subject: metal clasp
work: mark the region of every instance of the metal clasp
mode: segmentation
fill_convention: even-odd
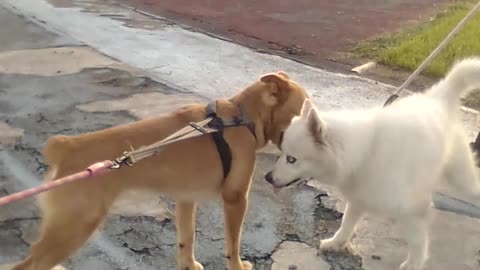
[[[122,165],[126,165],[130,167],[134,166],[130,156],[128,152],[124,152],[122,156],[117,158],[114,160],[112,166],[109,168],[114,169],[120,169]]]

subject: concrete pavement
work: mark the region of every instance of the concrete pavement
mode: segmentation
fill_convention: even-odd
[[[15,26],[16,38],[0,35],[1,44],[15,44],[0,50],[0,116],[2,121],[0,139],[13,146],[1,152],[0,192],[9,193],[36,184],[45,168],[38,151],[47,136],[58,133],[73,134],[102,128],[169,111],[185,103],[229,96],[265,72],[282,69],[310,89],[317,104],[323,108],[380,106],[392,90],[389,86],[352,76],[340,75],[309,67],[275,56],[261,54],[240,46],[185,29],[168,21],[153,19],[107,1],[55,1],[62,9],[44,1],[5,0],[1,3],[11,11],[0,9],[0,17]],[[292,263],[300,267],[307,261],[313,264],[299,269],[363,269],[388,269],[395,269],[405,254],[405,244],[393,225],[386,221],[366,219],[354,240],[354,253],[326,254],[316,257],[314,252],[319,239],[332,234],[339,225],[343,205],[339,196],[325,197],[321,186],[285,190],[278,196],[274,196],[262,178],[274,159],[269,155],[259,155],[259,162],[244,230],[243,255],[254,262],[256,269],[287,269]],[[70,269],[173,269],[175,264],[174,253],[174,218],[171,214],[173,206],[171,201],[161,196],[131,193],[117,204],[103,230],[94,237],[88,246],[65,265]],[[432,258],[428,269],[478,269],[480,220],[434,210]],[[34,238],[39,216],[32,199],[0,210],[0,264],[12,262],[24,256],[27,247]],[[209,269],[223,269],[223,214],[217,202],[203,204],[199,212],[197,252],[200,261]],[[464,119],[471,136],[476,132],[475,113],[464,113]],[[24,14],[25,19],[10,13]],[[27,21],[34,20],[40,27]],[[29,66],[19,65],[24,60]],[[57,53],[63,57],[51,57]]]
[[[143,71],[110,58],[66,36],[50,32],[0,7],[0,18],[5,19],[16,34],[14,50],[6,49],[0,54],[0,114],[1,124],[0,140],[3,149],[0,153],[0,191],[3,195],[37,185],[46,168],[39,151],[47,137],[56,134],[77,134],[164,113],[191,102],[207,102],[206,98],[191,92],[182,92],[146,77]],[[96,234],[85,248],[64,264],[69,269],[86,269],[103,270],[126,269],[160,269],[167,270],[175,268],[175,241],[174,206],[171,200],[160,195],[133,192],[128,194],[114,206],[102,230]],[[313,247],[321,237],[317,230],[315,213],[322,203],[316,197],[320,192],[314,189],[309,189],[298,195],[294,190],[285,192],[280,196],[274,196],[265,181],[260,180],[274,157],[260,154],[256,183],[252,188],[250,207],[243,234],[243,256],[253,261],[258,269],[270,269],[272,262],[271,256],[286,239],[306,242]],[[28,247],[36,238],[40,215],[33,198],[0,209],[0,265],[15,262],[25,256]],[[198,213],[197,239],[196,254],[207,269],[223,269],[225,261],[223,253],[223,211],[216,201],[203,204]],[[353,269],[360,269],[359,258],[349,254],[330,255],[333,264],[341,262]],[[14,41],[7,35],[1,35],[0,46]],[[330,234],[338,224],[338,216],[333,216]],[[321,256],[315,260],[325,260]]]
[[[190,28],[167,20],[148,17],[109,0],[72,0],[52,1],[40,0],[33,2],[26,0],[4,0],[5,5],[31,19],[35,20],[48,29],[68,35],[109,56],[122,62],[141,69],[153,79],[179,90],[187,92],[191,91],[208,98],[214,98],[231,96],[260,74],[274,70],[284,70],[301,83],[313,94],[316,104],[323,109],[338,108],[355,108],[371,106],[381,106],[394,89],[388,85],[356,76],[334,73],[315,68],[273,55],[260,53],[236,44],[202,34]],[[464,113],[467,129],[471,138],[475,137],[477,130],[477,113]]]

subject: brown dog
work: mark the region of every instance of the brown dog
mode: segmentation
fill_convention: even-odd
[[[245,126],[225,128],[224,137],[230,148],[232,158],[231,169],[225,179],[219,153],[210,135],[201,136],[170,145],[161,154],[144,160],[131,167],[126,167],[88,181],[79,181],[45,193],[40,198],[43,212],[40,239],[32,246],[26,259],[12,268],[16,270],[48,270],[60,263],[82,246],[103,220],[113,202],[124,191],[134,189],[148,189],[171,195],[176,201],[176,220],[178,251],[178,267],[183,270],[199,270],[204,268],[194,258],[194,251],[196,201],[219,195],[223,198],[225,218],[225,234],[229,270],[251,270],[250,262],[241,261],[239,248],[242,226],[246,209],[249,189],[255,165],[255,152],[271,141],[278,145],[282,132],[294,116],[299,114],[307,94],[305,90],[282,72],[265,75],[230,100],[218,100],[217,114],[224,119],[239,115],[239,107],[243,108],[254,125],[254,136]],[[82,170],[93,162],[117,157],[131,146],[138,148],[158,141],[193,122],[204,120],[207,108],[203,105],[192,105],[162,117],[144,120],[78,136],[54,136],[48,140],[44,149],[44,156],[50,167],[44,181],[50,181]]]

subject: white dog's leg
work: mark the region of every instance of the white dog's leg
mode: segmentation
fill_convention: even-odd
[[[416,216],[418,217],[413,217],[409,220],[405,220],[402,222],[404,234],[408,244],[408,256],[406,261],[401,264],[400,270],[422,270],[428,254],[428,224],[426,216]]]
[[[444,175],[449,184],[459,192],[463,199],[480,207],[480,180],[478,176],[478,168],[477,168],[466,137],[463,132],[457,131],[454,138],[453,148],[449,156],[449,158],[445,167]]]
[[[363,212],[359,209],[354,206],[349,202],[346,206],[341,225],[339,229],[332,238],[322,240],[320,245],[320,249],[326,251],[326,250],[333,251],[338,251],[344,249],[351,238],[355,230],[355,226],[362,216]]]

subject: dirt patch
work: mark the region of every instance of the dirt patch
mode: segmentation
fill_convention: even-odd
[[[15,128],[10,127],[10,126],[3,122],[0,122],[0,145],[14,145],[20,140],[23,135],[23,130]]]

